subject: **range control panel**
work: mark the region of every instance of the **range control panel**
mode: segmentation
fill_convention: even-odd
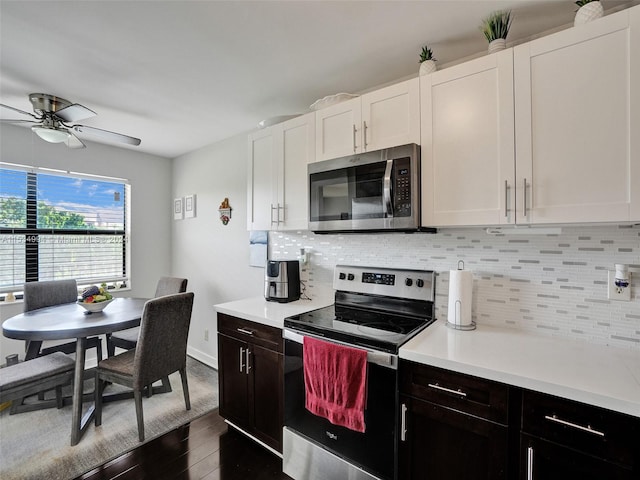
[[[335,268],[333,285],[334,289],[342,291],[388,296],[402,298],[429,301],[433,302],[435,295],[435,272],[426,270],[393,269],[387,268],[338,265]]]

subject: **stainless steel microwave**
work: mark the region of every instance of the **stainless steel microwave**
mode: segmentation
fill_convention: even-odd
[[[414,143],[406,145],[308,164],[309,182],[309,230],[318,233],[369,231],[420,231],[420,147]]]

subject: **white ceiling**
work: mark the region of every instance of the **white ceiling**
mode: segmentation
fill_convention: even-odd
[[[480,20],[494,10],[512,8],[514,18],[509,43],[572,23],[576,5],[568,0],[472,1],[453,0],[443,1],[141,1],[50,1],[0,0],[0,102],[30,112],[29,92],[50,93],[84,105],[99,113],[84,124],[142,138],[140,147],[125,147],[172,158],[254,128],[259,121],[277,115],[305,113],[316,99],[339,92],[358,93],[417,73],[420,48],[428,43],[441,65],[486,51],[487,43],[479,29]],[[21,115],[0,108],[1,118],[17,118]],[[610,0],[604,3],[605,10],[629,3]]]

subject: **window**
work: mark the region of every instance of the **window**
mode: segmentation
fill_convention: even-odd
[[[0,163],[0,292],[19,291],[25,282],[43,280],[75,279],[81,284],[123,281],[127,279],[127,222],[129,186],[126,180],[64,172]]]

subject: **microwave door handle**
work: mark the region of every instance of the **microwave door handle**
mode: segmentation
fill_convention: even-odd
[[[385,212],[385,217],[393,217],[393,207],[392,203],[391,190],[391,178],[393,167],[393,159],[388,159],[383,180],[383,201]]]

